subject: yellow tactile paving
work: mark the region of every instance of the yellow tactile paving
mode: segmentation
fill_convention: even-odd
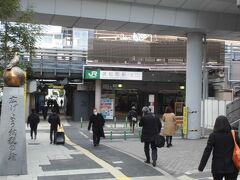
[[[97,163],[102,167],[104,168],[116,178],[116,180],[131,180],[131,178],[130,178],[125,175],[120,171],[114,167],[110,165],[110,164],[99,158],[93,154],[89,151],[76,144],[71,141],[70,140],[67,136],[65,136],[66,142],[67,143],[72,146],[73,146],[78,150],[80,151],[88,157],[93,160]]]

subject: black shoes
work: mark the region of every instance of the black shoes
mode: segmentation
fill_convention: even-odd
[[[156,165],[156,160],[155,161],[154,159],[152,164],[154,168]]]
[[[150,160],[147,160],[143,162],[146,162],[144,163],[150,164]]]
[[[153,160],[152,164],[154,168],[156,165],[156,160]],[[147,160],[143,162],[146,162],[144,163],[150,164],[150,160]]]
[[[167,144],[167,146],[168,148],[174,146],[171,144]]]

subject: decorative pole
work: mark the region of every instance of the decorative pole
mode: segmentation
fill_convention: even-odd
[[[116,128],[116,115],[114,118],[114,128]]]
[[[80,125],[82,129],[83,127],[83,120],[81,116],[80,121]]]

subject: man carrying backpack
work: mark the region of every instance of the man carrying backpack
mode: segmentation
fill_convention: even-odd
[[[134,132],[135,124],[136,124],[138,119],[137,118],[138,115],[137,114],[135,106],[132,106],[131,110],[129,111],[127,117],[130,124],[130,127],[132,131],[133,134]]]
[[[27,127],[30,123],[30,130],[31,128],[30,133],[31,139],[33,139],[33,132],[34,134],[34,138],[36,141],[37,132],[37,128],[38,124],[40,121],[39,117],[37,113],[35,113],[35,109],[33,109],[32,108],[31,113],[28,118],[27,125]]]
[[[55,145],[56,131],[57,133],[58,124],[60,127],[60,119],[57,113],[56,112],[55,108],[52,109],[52,114],[49,115],[48,121],[50,124],[50,144],[54,143]],[[54,137],[54,142],[52,141],[52,137]]]

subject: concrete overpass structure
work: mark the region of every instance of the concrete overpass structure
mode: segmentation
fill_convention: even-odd
[[[202,64],[204,57],[204,47],[206,38],[213,38],[235,40],[240,40],[240,10],[237,8],[235,0],[155,0],[32,0],[31,4],[26,0],[21,0],[23,8],[23,10],[32,5],[37,16],[35,17],[41,24],[58,25],[68,27],[77,27],[93,29],[99,29],[115,31],[147,33],[151,34],[183,36],[187,36],[187,62],[186,85],[186,106],[189,108],[188,139],[194,139],[200,138],[201,132],[200,124],[201,114],[202,78]],[[98,91],[102,84],[96,83],[96,107],[100,106],[100,97],[101,91]]]
[[[93,29],[98,29],[127,32],[133,32],[169,35],[184,36],[188,33],[193,32],[198,32],[205,33],[208,38],[217,38],[224,39],[239,40],[240,20],[240,11],[236,5],[236,0],[152,0],[72,0],[21,0],[23,9],[25,9],[31,5],[32,5],[37,14],[36,13],[36,18],[41,24],[58,25],[68,27],[77,27]]]

